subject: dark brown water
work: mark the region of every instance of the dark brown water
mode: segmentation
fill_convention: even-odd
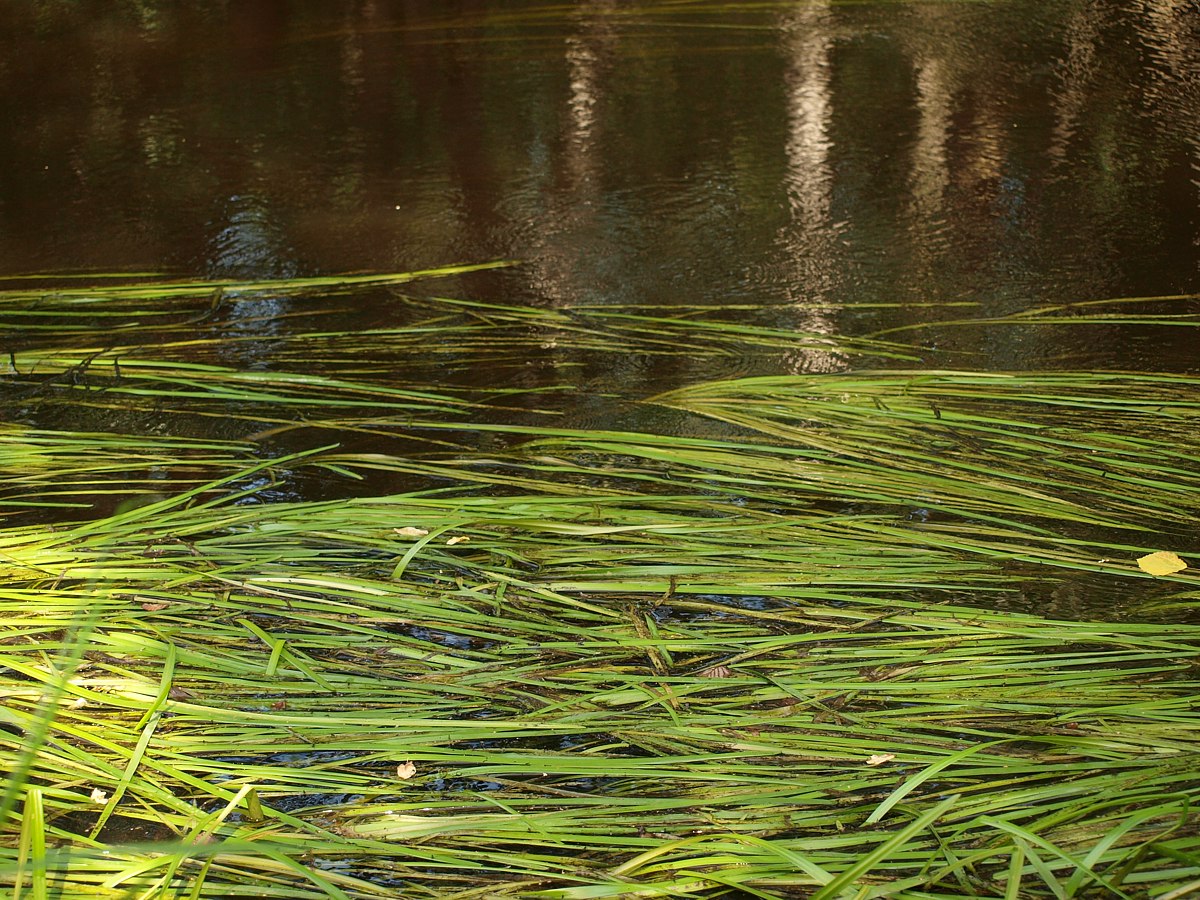
[[[1200,16],[1192,0],[796,3],[293,0],[191,4],[9,0],[0,6],[0,275],[71,270],[136,270],[246,277],[418,268],[454,262],[516,257],[521,267],[452,287],[480,299],[537,303],[771,304],[771,324],[853,334],[959,315],[1000,315],[1044,304],[1200,291]],[[979,368],[1104,367],[1194,370],[1195,328],[1095,326],[1078,332],[962,329],[929,338],[969,352]],[[1195,300],[1181,300],[1171,310],[1196,316]],[[630,367],[626,381],[664,377]],[[974,302],[965,312],[934,305],[953,301]]]

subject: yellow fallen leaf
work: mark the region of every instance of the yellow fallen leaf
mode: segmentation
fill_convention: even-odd
[[[417,771],[415,765],[410,761],[397,765],[396,774],[399,779],[409,779],[415,776]]]
[[[449,538],[446,543],[449,547],[460,543],[464,543],[470,540],[469,536],[460,535]]]
[[[406,526],[407,527],[396,528],[392,529],[395,533],[403,536],[416,537],[424,536],[428,534],[428,530],[416,527]]]
[[[1160,576],[1172,574],[1183,570],[1188,567],[1186,562],[1173,552],[1165,551],[1159,551],[1138,558],[1137,563],[1142,570],[1154,576]]]
[[[874,754],[869,757],[866,762],[867,766],[878,766],[891,761],[895,759],[895,754],[889,753],[885,753],[881,754]]]

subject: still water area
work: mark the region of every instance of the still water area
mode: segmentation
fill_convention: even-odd
[[[905,367],[1033,370],[1197,371],[1194,324],[1200,287],[1200,14],[1179,0],[1131,2],[590,2],[582,3],[293,0],[200,4],[13,1],[0,6],[0,79],[4,86],[0,176],[0,274],[10,280],[36,273],[154,272],[183,278],[266,279],[513,260],[511,268],[415,283],[407,293],[556,309],[590,306],[720,311],[726,320],[823,334],[902,337],[917,349]],[[762,350],[696,359],[630,353],[561,367],[552,341],[520,365],[447,369],[435,358],[398,361],[396,379],[533,390],[563,385],[569,425],[612,428],[626,425],[622,404],[684,383],[748,374],[833,372],[857,364],[834,354]],[[275,349],[291,329],[355,330],[401,325],[413,312],[381,291],[319,309],[266,292],[204,328],[238,337],[226,365],[271,370]],[[1178,317],[1175,325],[1129,321],[1043,328],[934,327],[947,320],[988,319],[1115,298],[1150,298],[1135,309]],[[53,336],[6,333],[10,349],[53,344]]]

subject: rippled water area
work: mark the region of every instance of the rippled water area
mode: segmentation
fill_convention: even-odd
[[[1187,2],[690,2],[446,2],[257,0],[253,3],[66,2],[13,0],[0,7],[0,81],[4,87],[0,175],[0,274],[143,271],[212,278],[263,278],[359,271],[400,271],[504,258],[521,263],[505,272],[426,289],[498,302],[564,307],[588,304],[770,307],[759,319],[776,327],[862,335],[955,318],[1009,315],[1045,305],[1195,292],[1200,284],[1200,17]],[[1193,329],[1096,328],[985,336],[979,328],[921,334],[931,366],[967,361],[973,368],[1026,369],[1088,366],[1182,370],[1195,367]],[[837,361],[803,358],[653,364],[633,355],[598,377],[636,396],[695,376],[837,368]],[[265,297],[229,329],[259,329],[267,339],[290,328],[288,301]],[[391,321],[379,304],[342,305],[323,325],[348,329]],[[254,364],[271,366],[269,340]]]

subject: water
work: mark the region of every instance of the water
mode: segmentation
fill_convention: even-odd
[[[253,4],[9,2],[0,8],[4,141],[0,143],[0,273],[137,270],[237,278],[406,269],[500,258],[522,259],[520,267],[429,289],[489,300],[541,304],[767,304],[770,325],[855,335],[949,318],[1006,314],[1044,304],[1197,292],[1200,276],[1200,18],[1186,1],[781,3],[261,0]],[[1092,326],[1085,329],[923,330],[920,340],[979,369],[1078,368],[1196,370],[1193,328]],[[630,358],[608,380],[639,397],[674,379],[729,374],[728,364],[666,365]],[[242,311],[269,335],[287,331],[288,301],[267,297]],[[351,329],[380,320],[380,308],[368,301],[324,325]],[[260,357],[239,364],[269,367],[269,341]],[[1171,307],[1195,315],[1194,297]]]

